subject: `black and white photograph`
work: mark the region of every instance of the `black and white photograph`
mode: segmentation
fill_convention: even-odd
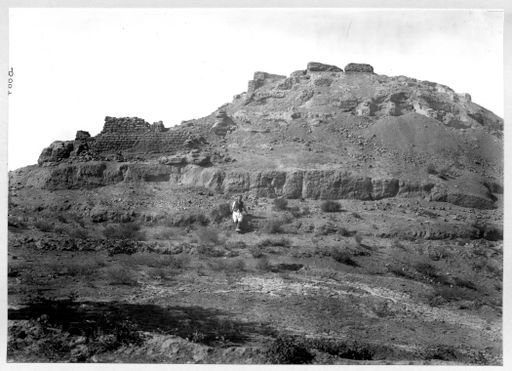
[[[8,7],[8,60],[4,86],[8,109],[6,163],[5,258],[5,354],[7,364],[89,363],[123,364],[312,365],[503,366],[505,158],[504,153],[504,9],[449,9],[308,7],[124,7],[56,6],[49,1],[47,6]]]

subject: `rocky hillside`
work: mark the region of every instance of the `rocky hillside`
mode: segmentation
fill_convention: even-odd
[[[402,76],[392,77],[376,74],[371,65],[350,63],[344,69],[311,61],[305,70],[296,71],[287,76],[256,72],[248,84],[247,92],[235,95],[234,99],[206,117],[187,121],[168,129],[160,122],[150,124],[139,118],[106,118],[103,130],[97,136],[78,130],[75,140],[56,141],[42,151],[38,164],[11,172],[10,181],[12,187],[30,186],[52,190],[95,187],[122,182],[146,181],[172,185],[203,186],[220,192],[251,192],[258,196],[295,198],[371,200],[399,196],[419,196],[429,200],[449,202],[460,206],[482,208],[494,208],[502,190],[503,156],[503,120],[484,108],[472,102],[469,94],[458,94],[447,86]]]

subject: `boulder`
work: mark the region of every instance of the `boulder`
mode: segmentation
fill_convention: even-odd
[[[343,70],[337,66],[319,63],[320,62],[309,62],[307,66],[307,70],[311,72],[343,72]]]
[[[368,64],[358,63],[349,63],[345,68],[345,72],[356,72],[369,73],[373,73],[374,71],[372,66]]]
[[[38,159],[38,164],[41,165],[44,163],[53,162],[58,162],[64,159],[68,158],[73,150],[73,141],[54,141],[50,146],[44,149]]]

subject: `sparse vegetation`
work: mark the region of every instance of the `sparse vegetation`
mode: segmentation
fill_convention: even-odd
[[[339,202],[330,200],[326,200],[321,203],[320,207],[323,212],[339,212],[341,209],[341,205]]]

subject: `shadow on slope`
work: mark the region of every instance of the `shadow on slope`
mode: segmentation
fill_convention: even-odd
[[[231,319],[233,314],[216,309],[193,306],[189,307],[181,306],[170,306],[164,307],[152,304],[134,304],[114,301],[110,302],[75,302],[68,300],[49,300],[45,299],[19,309],[9,310],[8,315],[9,320],[33,320],[43,318],[50,324],[74,335],[94,337],[100,332],[109,333],[124,321],[130,321],[133,331],[143,331],[174,335],[200,343],[211,345],[219,341],[225,344],[239,345],[247,342],[255,336],[275,336],[274,330],[264,324],[253,322],[242,322]]]

